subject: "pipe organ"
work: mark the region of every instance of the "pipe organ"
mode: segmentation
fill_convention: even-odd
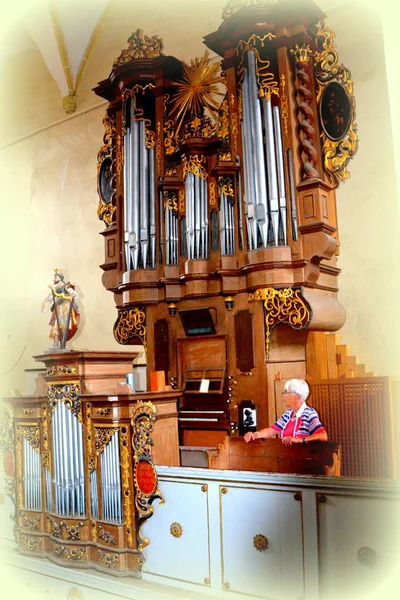
[[[50,352],[34,358],[45,363],[46,373],[38,379],[36,395],[10,399],[0,433],[0,450],[7,455],[7,492],[15,501],[15,534],[19,552],[45,557],[66,566],[92,567],[118,575],[137,575],[143,564],[142,550],[149,542],[141,533],[142,524],[153,514],[152,502],[161,496],[153,463],[153,443],[160,449],[163,438],[168,438],[169,448],[161,451],[164,463],[179,465],[176,407],[179,394],[171,391],[169,396],[151,393],[135,394],[120,385],[138,353],[71,352]],[[157,412],[160,416],[161,425],[155,425]]]
[[[106,132],[98,158],[99,217],[105,222],[105,258],[103,284],[113,292],[119,314],[113,331],[120,344],[142,343],[146,351],[148,371],[165,371],[167,384],[183,392],[179,416],[181,444],[207,445],[220,441],[226,433],[237,434],[243,400],[255,403],[259,428],[267,425],[280,413],[283,379],[305,376],[305,344],[309,330],[335,331],[344,323],[345,313],[337,299],[339,242],[336,216],[335,187],[349,176],[347,166],[357,147],[353,91],[350,72],[339,63],[334,38],[319,8],[311,0],[230,1],[224,10],[219,30],[205,35],[206,54],[187,63],[163,54],[163,42],[158,36],[148,37],[139,29],[129,37],[128,46],[114,62],[110,75],[95,88],[95,93],[109,101],[104,121]],[[213,367],[220,375],[216,385],[200,385]],[[187,329],[182,316],[189,311],[197,325]],[[211,329],[203,324],[204,314],[214,321]]]

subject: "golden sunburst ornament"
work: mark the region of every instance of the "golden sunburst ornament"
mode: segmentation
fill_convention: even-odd
[[[197,116],[202,116],[205,108],[213,115],[217,113],[219,105],[215,97],[225,96],[219,89],[219,84],[224,80],[220,74],[220,64],[212,61],[207,51],[203,56],[204,57],[192,59],[190,64],[183,63],[183,73],[181,79],[173,84],[177,89],[172,105],[172,113],[177,121],[176,134],[177,134],[186,116],[194,117]]]

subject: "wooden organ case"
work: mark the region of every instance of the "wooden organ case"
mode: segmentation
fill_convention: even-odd
[[[95,93],[109,101],[104,123],[104,144],[98,155],[99,216],[104,222],[105,255],[103,283],[113,293],[119,314],[113,332],[120,344],[144,344],[149,371],[165,371],[167,384],[183,393],[179,411],[180,442],[185,445],[214,445],[228,433],[237,434],[242,400],[256,405],[257,428],[269,425],[282,411],[283,379],[306,376],[305,345],[310,330],[335,331],[342,326],[346,314],[337,299],[339,269],[335,187],[348,177],[347,165],[357,146],[351,75],[338,61],[333,34],[325,25],[323,12],[311,1],[245,2],[228,2],[219,30],[206,36],[203,43],[223,61],[206,54],[186,64],[164,54],[160,37],[148,37],[139,29],[129,37],[128,46],[114,62],[110,76],[95,88]]]

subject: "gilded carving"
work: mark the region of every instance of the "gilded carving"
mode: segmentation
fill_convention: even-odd
[[[22,408],[21,407],[20,412],[21,415],[26,417],[30,415],[34,412],[34,409],[30,408]]]
[[[103,221],[108,227],[113,220],[113,216],[116,210],[114,202],[114,191],[110,188],[110,195],[109,199],[103,196],[100,178],[102,179],[101,174],[103,162],[106,167],[104,174],[107,181],[107,185],[111,186],[112,174],[112,168],[113,152],[116,134],[115,119],[111,117],[106,113],[103,119],[103,124],[105,128],[105,132],[103,138],[103,145],[98,153],[97,158],[98,192],[99,196],[99,200],[97,212],[99,219]],[[55,375],[59,372],[61,372],[64,367],[54,366],[47,370],[55,370],[47,375]],[[108,163],[104,163],[107,159]]]
[[[216,135],[217,128],[216,124],[212,123],[210,118],[206,116],[200,118],[196,116],[196,117],[185,123],[182,134],[182,139],[186,140],[192,138],[203,138],[208,139]]]
[[[124,50],[123,50],[118,58],[114,60],[113,69],[123,65],[133,60],[149,58],[156,58],[162,55],[163,49],[163,42],[161,38],[157,36],[150,37],[144,34],[143,30],[137,29],[128,39],[128,47]]]
[[[201,58],[196,57],[190,64],[182,63],[183,70],[181,79],[173,84],[176,90],[172,104],[171,114],[175,120],[175,133],[177,137],[182,125],[187,119],[196,115],[202,115],[205,108],[217,121],[217,114],[219,106],[216,98],[225,95],[219,89],[219,84],[224,80],[220,74],[220,65],[212,61],[207,50]]]
[[[327,85],[332,82],[336,82],[343,87],[348,98],[350,109],[349,125],[342,139],[334,140],[330,139],[323,130],[321,131],[322,149],[324,164],[324,169],[331,183],[338,185],[340,181],[344,181],[350,177],[347,167],[349,161],[356,153],[358,145],[357,125],[355,121],[355,102],[353,92],[353,84],[350,71],[343,65],[338,65],[338,55],[335,43],[335,34],[322,22],[317,25],[315,29],[317,50],[315,54],[314,71],[318,86],[317,95],[317,105],[321,106],[322,95]]]
[[[232,146],[232,151],[235,156],[238,150],[238,120],[235,108],[235,98],[232,92],[230,96],[231,116],[231,124]]]
[[[236,51],[240,58],[241,59],[238,67],[238,82],[241,83],[246,69],[244,63],[245,55],[248,50],[253,50],[256,56],[256,73],[259,92],[259,97],[265,97],[268,102],[271,98],[271,95],[275,95],[279,97],[279,88],[274,73],[270,70],[271,62],[267,59],[262,59],[260,55],[259,48],[263,48],[266,40],[270,41],[275,36],[271,33],[267,33],[262,37],[254,34],[247,40],[240,40],[237,46]]]
[[[233,181],[231,177],[224,177],[220,176],[218,180],[219,187],[222,193],[229,197],[230,198],[234,198],[234,194]]]
[[[82,521],[78,522],[74,525],[69,525],[67,522],[63,521],[59,524],[64,527],[67,533],[67,539],[75,541],[76,540],[80,540],[80,529],[86,524]]]
[[[183,173],[183,178],[185,178],[188,173],[192,173],[197,176],[201,177],[202,179],[207,180],[208,175],[206,171],[204,166],[205,160],[204,156],[200,155],[193,155],[189,157],[189,161],[184,155],[182,163]]]
[[[253,539],[253,543],[254,547],[257,551],[261,552],[265,551],[268,547],[268,540],[265,536],[261,534],[257,534]]]
[[[317,135],[315,127],[315,114],[312,105],[313,92],[312,89],[312,80],[313,76],[310,59],[312,52],[309,46],[304,43],[301,47],[297,44],[289,50],[295,59],[296,84],[295,82],[296,91],[297,113],[299,124],[300,148],[300,154],[302,162],[302,179],[319,178],[319,174],[317,168],[318,158],[318,154],[315,147]]]
[[[170,532],[173,537],[178,538],[182,536],[183,531],[182,527],[179,523],[175,522],[170,525]]]
[[[99,538],[103,540],[106,544],[111,545],[116,545],[116,541],[114,537],[99,523],[98,528],[99,534]]]
[[[141,525],[153,514],[154,510],[152,503],[158,497],[163,504],[164,500],[158,488],[158,482],[156,473],[152,463],[151,456],[152,439],[151,435],[155,424],[157,411],[155,405],[150,402],[144,402],[139,400],[134,407],[130,408],[131,423],[133,430],[132,442],[135,468],[135,476],[134,481],[136,493],[135,500],[135,506],[139,515],[137,532],[138,548],[140,552],[149,542],[149,538],[144,538],[141,534]],[[139,463],[148,463],[151,469],[152,485],[152,491],[147,493],[142,490],[136,478],[136,468]]]
[[[77,373],[77,369],[68,365],[54,365],[46,369],[46,376],[53,376],[64,375],[68,374],[69,375]]]
[[[97,459],[96,455],[90,454],[89,453],[88,463],[88,467],[89,473],[92,473],[97,467]]]
[[[281,98],[281,106],[280,104],[281,117],[283,125],[283,130],[286,136],[288,132],[288,120],[289,116],[288,107],[288,99],[286,95],[286,89],[285,91],[286,81],[285,77],[282,73],[280,78],[281,88],[280,94]]]
[[[29,444],[34,450],[39,451],[40,443],[40,434],[39,425],[17,425],[17,438],[23,436]]]
[[[96,455],[99,456],[103,451],[108,444],[110,442],[111,438],[118,429],[118,425],[116,425],[111,427],[107,426],[108,427],[101,427],[99,426],[95,427],[95,441]]]
[[[113,568],[118,561],[119,557],[117,553],[109,553],[99,549],[98,551],[99,553],[100,560],[102,565],[108,568]]]
[[[51,536],[58,538],[62,538],[62,521],[57,521],[55,518],[48,514],[47,519],[47,529]]]
[[[249,294],[248,301],[262,300],[264,302],[265,324],[265,347],[266,359],[268,360],[269,356],[270,336],[274,327],[281,323],[286,323],[292,328],[298,330],[305,329],[310,323],[312,316],[311,308],[302,296],[301,289],[291,288],[281,289],[277,290],[273,288],[263,288]]]
[[[177,212],[178,208],[177,195],[175,191],[164,191],[163,195],[164,201],[164,208],[167,210],[171,210]]]
[[[77,562],[82,561],[87,561],[87,548],[69,546],[58,543],[54,541],[51,541],[52,552],[55,557],[71,561]]]
[[[161,174],[161,165],[162,149],[161,128],[161,122],[157,121],[156,131],[157,135],[156,140],[156,148],[155,153],[156,163],[156,167],[158,175],[159,177]]]
[[[31,531],[40,531],[40,516],[36,517],[28,517],[24,511],[20,512],[19,520],[19,524],[23,529],[27,529]]]
[[[128,547],[132,548],[134,543],[132,531],[132,514],[131,491],[130,476],[131,470],[131,466],[129,448],[129,441],[128,430],[126,426],[122,426],[120,429],[120,443],[121,477],[122,494],[123,502],[124,517],[126,525],[127,541]]]
[[[101,408],[96,408],[94,409],[94,413],[100,416],[104,416],[109,415],[111,411],[110,407],[99,407]]]
[[[41,537],[37,537],[22,535],[21,538],[21,543],[23,548],[31,552],[37,552],[41,550],[41,546],[43,538]]]
[[[210,206],[216,206],[217,203],[216,198],[216,188],[215,183],[214,181],[210,181],[209,186],[209,202]]]
[[[85,525],[84,521],[77,522],[75,525],[71,525],[67,522],[63,520],[59,521],[50,515],[47,515],[47,529],[51,536],[58,538],[62,538],[62,529],[64,528],[67,534],[67,539],[73,541],[80,540],[80,529]]]
[[[47,398],[48,408],[48,419],[50,419],[58,401],[62,401],[65,405],[78,419],[82,424],[81,404],[79,396],[80,394],[80,385],[77,383],[63,383],[61,384],[55,384],[49,385]]]
[[[243,8],[247,8],[252,6],[261,5],[268,5],[277,3],[280,0],[230,0],[227,5],[223,10],[222,17],[224,20],[229,18],[243,9]]]
[[[178,201],[179,213],[181,214],[185,214],[186,207],[185,206],[185,194],[184,189],[180,189],[178,193]]]
[[[5,481],[5,486],[4,490],[7,495],[13,499],[16,484],[15,473],[15,456],[14,415],[12,406],[6,404],[2,404],[3,412],[0,422],[0,459],[1,468]],[[15,519],[15,514],[12,518]]]
[[[114,326],[114,338],[121,344],[127,344],[132,338],[139,337],[144,347],[145,353],[147,350],[147,339],[146,318],[145,307],[135,307],[128,310],[118,310],[118,318]]]

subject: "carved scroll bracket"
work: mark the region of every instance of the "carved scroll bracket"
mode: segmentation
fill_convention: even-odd
[[[158,488],[158,480],[151,456],[151,447],[153,444],[151,436],[156,419],[157,409],[151,402],[144,402],[139,400],[135,406],[130,409],[131,424],[133,428],[133,433],[132,442],[134,458],[134,482],[136,493],[135,503],[136,509],[139,515],[138,521],[137,538],[139,551],[141,552],[145,546],[149,544],[149,538],[144,538],[141,534],[141,527],[146,520],[151,517],[154,511],[152,504],[156,498],[160,499],[161,503],[165,502]]]
[[[146,318],[145,307],[139,306],[126,310],[119,310],[117,320],[114,326],[114,336],[118,343],[123,344],[128,344],[133,338],[138,337],[141,341],[144,347],[145,352],[147,355],[147,339]]]
[[[266,360],[269,360],[270,339],[271,333],[274,328],[281,323],[286,323],[293,329],[300,330],[305,329],[310,323],[312,316],[312,310],[308,303],[302,296],[302,290],[299,288],[288,288],[277,290],[273,288],[263,288],[250,293],[248,297],[249,301],[261,300],[264,302],[265,324],[265,348]]]

